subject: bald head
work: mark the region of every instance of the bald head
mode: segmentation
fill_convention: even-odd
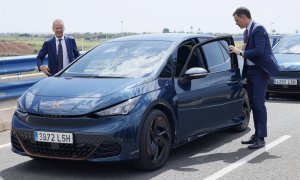
[[[65,31],[64,23],[61,19],[57,19],[53,21],[53,27],[52,25],[53,33],[54,31],[56,37],[59,38],[61,38],[63,35],[64,29]]]

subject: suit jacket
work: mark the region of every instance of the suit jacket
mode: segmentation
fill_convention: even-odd
[[[270,76],[273,76],[279,73],[279,67],[277,61],[274,56],[272,52],[272,48],[270,42],[269,37],[267,32],[263,26],[257,23],[253,22],[251,26],[249,36],[246,47],[245,48],[244,54],[244,58],[250,60],[256,65],[264,71]],[[246,65],[248,64],[245,61],[244,66],[245,71],[247,69]],[[243,72],[243,76],[245,77],[245,72]]]
[[[56,46],[55,37],[52,37],[44,42],[44,43],[41,50],[39,52],[37,56],[37,64],[38,70],[42,64],[43,66],[43,61],[46,55],[48,54],[48,66],[50,70],[50,74],[53,75],[60,71],[62,69],[58,69],[58,60]],[[77,48],[77,46],[74,38],[70,36],[64,35],[64,38],[66,45],[69,61],[69,63],[76,59],[80,54]]]

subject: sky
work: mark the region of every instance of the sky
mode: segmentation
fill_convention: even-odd
[[[235,9],[241,6],[247,7],[251,12],[253,20],[265,26],[269,33],[273,28],[278,33],[293,33],[298,29],[300,32],[300,0],[286,0],[282,1],[266,0],[105,0],[39,0],[0,0],[0,33],[52,33],[52,22],[56,19],[62,19],[65,24],[65,33],[101,32],[106,33],[134,32],[139,33],[147,32],[158,33],[167,27],[171,32],[178,31],[190,32],[192,27],[193,32],[200,32],[227,33],[236,34],[243,32],[235,23],[232,15]]]

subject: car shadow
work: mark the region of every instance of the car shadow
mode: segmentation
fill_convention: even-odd
[[[137,170],[129,163],[97,163],[74,161],[50,160],[30,160],[12,167],[5,169],[0,172],[0,177],[7,180],[12,180],[41,179],[45,180],[60,179],[137,179],[151,179],[171,169],[177,171],[185,171],[185,172],[206,170],[204,169],[195,169],[190,167],[194,165],[204,165],[207,163],[221,161],[228,163],[233,163],[253,152],[245,147],[246,148],[234,148],[231,152],[214,153],[210,153],[214,150],[237,139],[246,134],[251,130],[248,127],[246,131],[239,133],[233,133],[228,130],[212,133],[171,151],[171,153],[167,162],[164,167],[156,171],[150,172]],[[248,163],[260,163],[266,159],[279,158],[279,157],[271,155],[266,151],[260,158],[256,158]]]

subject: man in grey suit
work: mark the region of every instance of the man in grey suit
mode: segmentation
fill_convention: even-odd
[[[240,55],[244,58],[243,77],[247,77],[247,91],[249,96],[250,104],[252,109],[255,129],[255,133],[251,136],[250,140],[242,141],[242,144],[251,144],[247,147],[250,149],[255,149],[260,148],[265,146],[265,142],[264,139],[267,135],[267,112],[265,104],[265,99],[267,87],[268,80],[270,79],[270,76],[277,74],[279,71],[279,67],[275,58],[273,54],[268,34],[265,28],[261,25],[257,23],[252,20],[250,11],[246,7],[237,8],[233,14],[234,19],[236,23],[241,29],[246,28],[244,35],[244,44],[242,50],[239,49],[233,46],[229,46],[229,52],[236,53],[234,54]]]
[[[80,54],[77,48],[76,42],[75,41],[73,37],[64,35],[64,31],[65,29],[63,20],[57,19],[55,20],[54,20],[52,29],[55,34],[55,36],[45,41],[43,45],[41,50],[39,52],[37,58],[37,65],[38,69],[48,76],[51,76],[55,74],[65,67],[71,62],[77,58]],[[48,55],[48,66],[44,65],[43,66],[43,61],[46,55]]]

